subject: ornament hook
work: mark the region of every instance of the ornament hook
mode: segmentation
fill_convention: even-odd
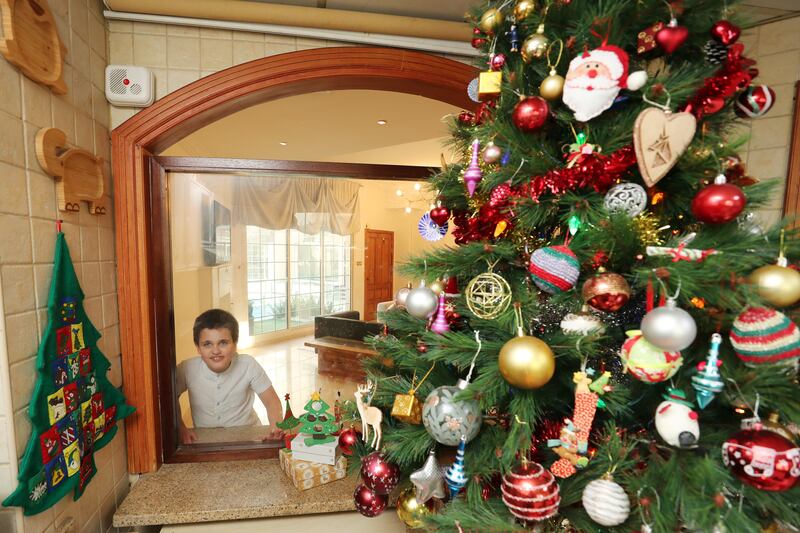
[[[562,56],[564,48],[564,44],[561,39],[557,39],[550,43],[547,49],[547,57],[548,67],[550,70],[550,75],[556,74],[556,66],[560,63]],[[554,62],[551,61],[551,53],[553,48],[557,43],[559,46],[559,50],[556,61]]]
[[[477,350],[471,361],[470,368],[466,378],[466,382],[470,382],[471,378],[475,365],[478,354],[481,352],[482,347],[482,343],[480,337],[480,331],[476,330],[475,333],[475,339],[478,345]]]
[[[663,91],[666,95],[667,99],[666,104],[661,104],[654,101],[650,100],[645,92],[642,93],[642,100],[651,105],[659,108],[663,110],[667,114],[671,113],[671,106],[670,108],[671,100],[671,96],[669,92],[666,88],[663,88]]]

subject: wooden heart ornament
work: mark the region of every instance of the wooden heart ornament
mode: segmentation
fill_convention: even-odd
[[[634,146],[638,164],[643,180],[648,187],[652,187],[672,169],[693,139],[696,129],[696,118],[688,112],[671,113],[655,107],[651,107],[641,112],[635,121],[633,133]]]

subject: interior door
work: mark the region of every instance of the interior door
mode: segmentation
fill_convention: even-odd
[[[376,320],[377,303],[391,300],[393,296],[393,271],[394,237],[393,232],[381,230],[365,229],[365,274],[364,293],[365,297],[364,312],[364,321]]]

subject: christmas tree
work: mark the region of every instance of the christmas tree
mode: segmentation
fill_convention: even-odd
[[[305,445],[310,446],[336,441],[336,437],[332,435],[338,428],[332,415],[328,412],[329,406],[320,396],[318,392],[314,392],[305,407],[306,412],[299,417],[301,425],[298,431],[304,434],[309,434],[312,436],[305,439]]]
[[[29,408],[32,432],[21,463],[17,489],[3,501],[3,506],[22,506],[26,515],[39,513],[52,506],[72,489],[76,501],[96,472],[94,453],[112,440],[117,430],[117,421],[131,414],[135,409],[125,403],[124,395],[105,377],[111,365],[97,346],[100,335],[85,313],[83,302],[84,296],[77,279],[63,232],[57,234],[53,276],[48,301],[48,323],[38,351],[36,368],[38,376]]]
[[[275,425],[279,428],[285,431],[291,431],[298,426],[302,422],[294,416],[289,402],[290,398],[290,394],[286,392],[285,397],[285,404],[286,406],[284,418],[281,422],[277,422]]]
[[[441,531],[505,531],[539,527],[541,531],[753,531],[800,517],[800,452],[785,424],[800,422],[796,368],[800,339],[797,326],[800,274],[786,262],[799,256],[797,230],[757,225],[752,214],[780,190],[748,176],[737,151],[745,141],[735,136],[736,111],[745,121],[766,113],[774,100],[772,89],[754,83],[757,71],[738,40],[740,29],[732,1],[594,0],[484,1],[471,14],[481,73],[470,93],[480,105],[453,118],[451,145],[464,157],[430,178],[439,202],[423,222],[451,225],[458,247],[442,247],[403,266],[404,273],[425,282],[456,276],[462,291],[458,298],[435,294],[424,284],[397,297],[397,307],[381,315],[389,330],[371,341],[382,357],[365,359],[368,378],[382,385],[371,403],[388,414],[396,396],[408,394],[412,378],[439,364],[416,393],[422,405],[422,425],[386,416],[383,452],[417,487],[415,504],[403,496],[397,509],[420,509],[427,527]],[[461,479],[449,470],[444,479],[457,495],[436,511],[417,503],[444,494],[436,450],[457,445],[466,440]],[[358,509],[368,515],[379,513],[380,496],[365,479],[356,496]]]

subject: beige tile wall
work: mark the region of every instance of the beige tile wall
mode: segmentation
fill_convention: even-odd
[[[67,49],[65,71],[68,90],[66,95],[58,96],[22,75],[13,65],[0,57],[0,168],[4,189],[0,197],[0,286],[2,293],[0,336],[0,487],[0,500],[9,494],[17,484],[13,474],[29,438],[30,428],[26,411],[33,387],[35,354],[46,323],[46,306],[52,268],[56,218],[61,218],[77,273],[86,294],[85,306],[89,317],[103,335],[99,346],[112,363],[111,382],[121,386],[120,357],[115,270],[113,214],[95,217],[84,212],[63,214],[57,211],[53,178],[44,174],[35,157],[33,139],[39,128],[57,126],[66,132],[69,142],[109,159],[110,155],[109,108],[103,94],[103,77],[108,55],[107,24],[103,18],[101,0],[51,0],[49,4],[56,17],[59,33]],[[74,503],[69,495],[52,508],[36,516],[22,518],[17,510],[0,510],[0,531],[22,531],[34,533],[60,530],[72,519],[78,532],[101,533],[109,529],[113,512],[129,489],[124,431],[95,456],[98,472],[80,500]]]
[[[774,106],[763,118],[745,120],[743,131],[750,134],[749,142],[742,154],[746,160],[749,174],[759,179],[778,178],[786,181],[793,114],[793,102],[796,82],[800,73],[800,41],[797,37],[800,33],[800,16],[781,21],[756,27],[743,33],[741,40],[745,45],[745,55],[756,60],[759,73],[756,83],[768,84],[775,92],[777,97]],[[783,190],[778,188],[771,203],[759,215],[764,224],[772,224],[780,219],[783,199]]]

